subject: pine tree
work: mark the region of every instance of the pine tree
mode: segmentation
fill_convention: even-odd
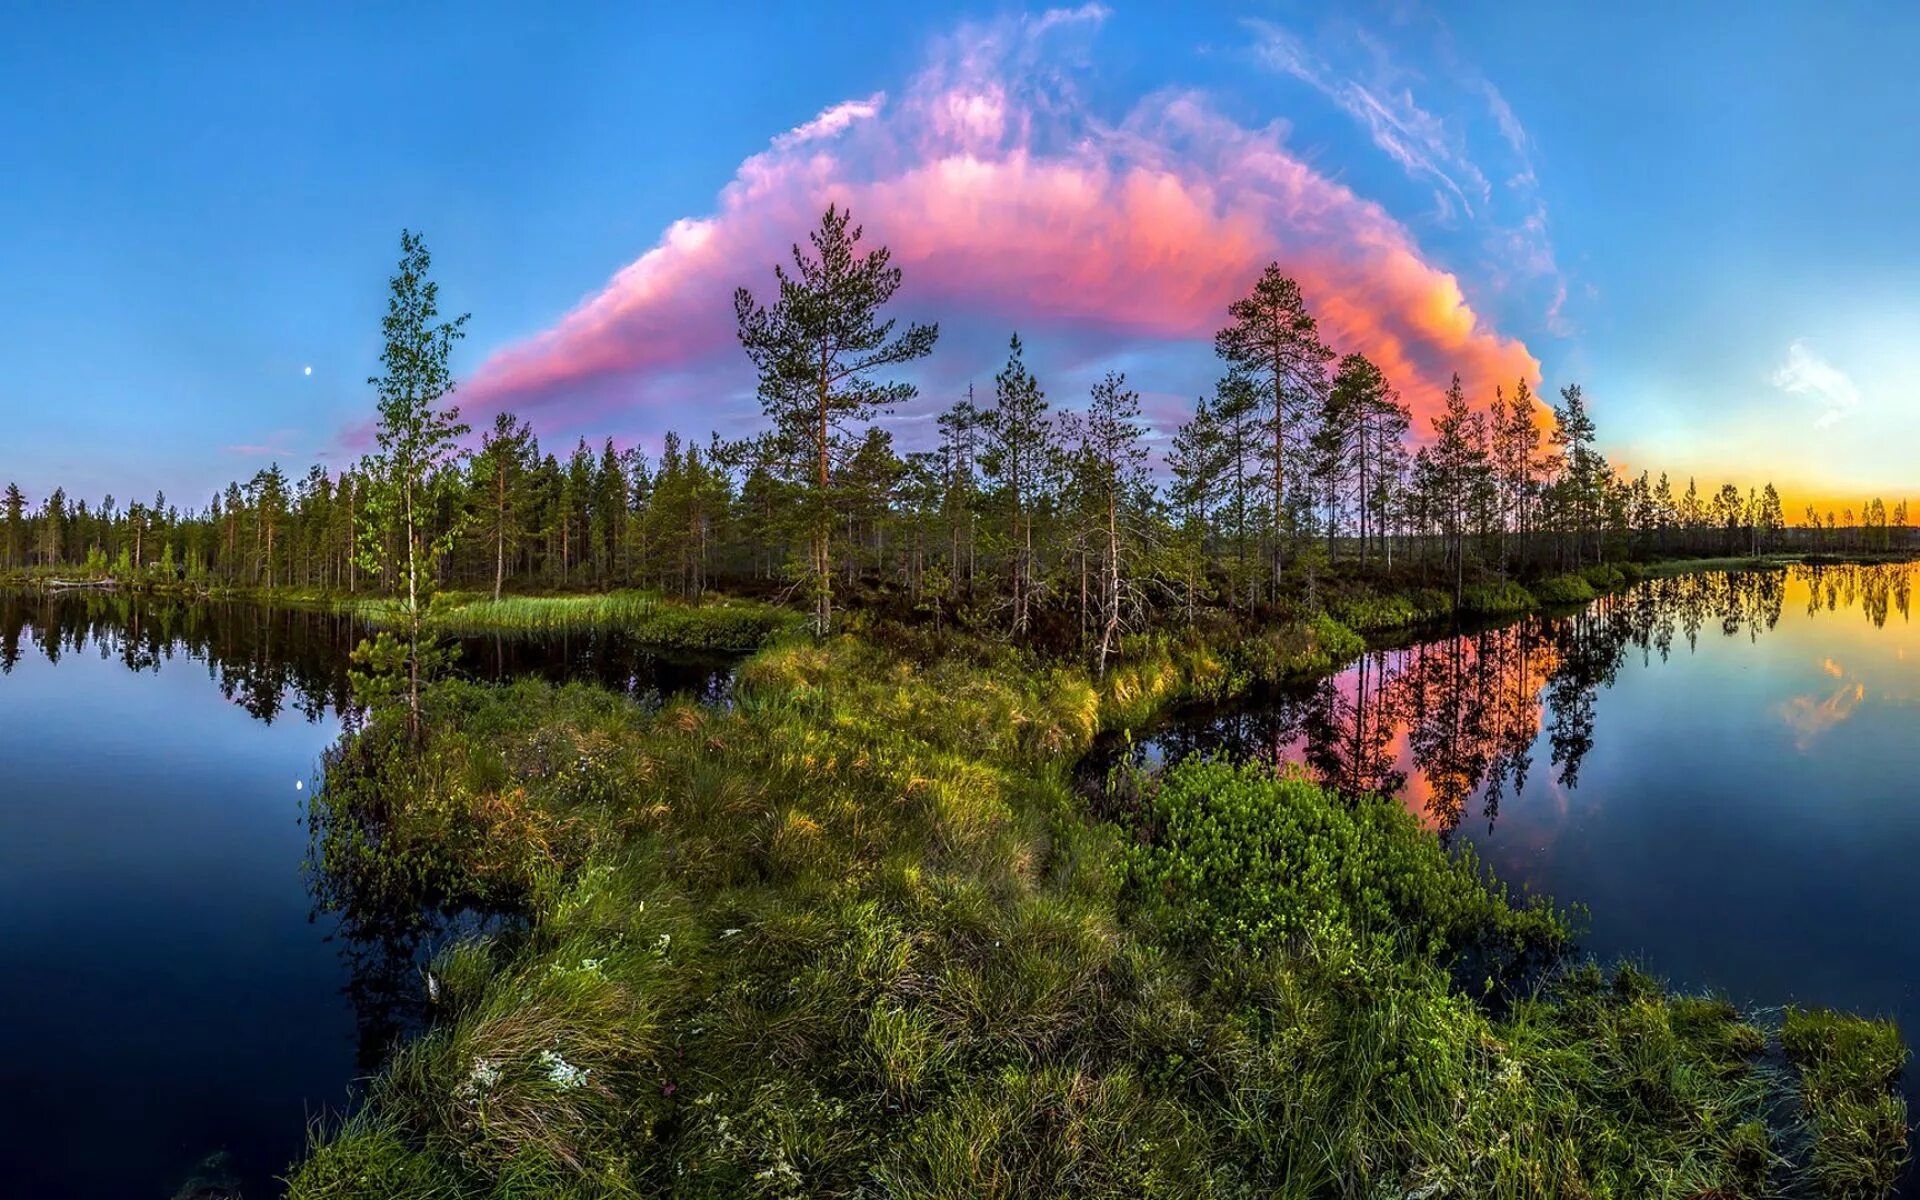
[[[895,321],[879,315],[901,284],[901,272],[890,264],[890,253],[884,246],[864,254],[857,249],[863,230],[850,225],[850,213],[830,206],[810,239],[814,254],[793,247],[794,274],[776,265],[778,299],[769,307],[761,306],[744,286],[734,293],[739,341],[759,372],[759,399],[797,472],[810,464],[809,521],[813,545],[812,572],[816,633],[823,637],[830,631],[832,610],[833,464],[850,423],[865,421],[916,394],[912,384],[878,378],[881,372],[928,355],[938,338],[937,325],[912,324],[895,336]]]
[[[497,601],[503,592],[508,556],[516,551],[524,530],[525,511],[528,505],[527,482],[529,461],[535,453],[531,425],[516,419],[511,413],[502,412],[497,414],[472,463],[473,485],[482,506],[484,529],[494,548],[493,596]]]
[[[1034,512],[1045,489],[1055,456],[1054,433],[1043,391],[1024,363],[1022,343],[1016,333],[1011,339],[1007,364],[995,378],[995,405],[984,415],[985,441],[980,461],[988,476],[995,481],[1008,511],[1007,538],[1011,568],[1012,631],[1018,636],[1028,631],[1035,585]]]
[[[263,579],[269,591],[275,586],[275,550],[278,531],[286,511],[288,497],[286,477],[276,462],[255,475],[249,486],[249,501],[256,517],[255,546],[257,559],[253,575],[256,581]],[[144,566],[144,558],[139,565]]]
[[[1165,461],[1172,481],[1168,493],[1175,512],[1179,514],[1176,530],[1176,560],[1183,577],[1186,621],[1191,624],[1195,617],[1199,586],[1207,566],[1208,536],[1211,517],[1218,505],[1226,470],[1226,460],[1219,421],[1205,396],[1197,397],[1193,417],[1176,430]]]
[[[1432,419],[1435,437],[1431,449],[1432,486],[1437,500],[1436,517],[1447,544],[1454,575],[1456,605],[1464,593],[1465,535],[1470,526],[1472,497],[1491,470],[1482,441],[1483,416],[1469,408],[1458,375],[1454,376],[1447,393],[1444,410]]]
[[[6,568],[15,569],[23,565],[25,560],[27,499],[17,484],[10,482],[5,489],[4,498],[0,500],[0,514],[4,520],[4,547]]]
[[[1277,594],[1285,554],[1282,540],[1289,526],[1287,477],[1293,441],[1302,441],[1299,428],[1325,399],[1328,367],[1335,354],[1320,338],[1316,324],[1295,281],[1283,275],[1277,263],[1270,264],[1247,296],[1229,304],[1229,324],[1215,334],[1215,351],[1233,373],[1245,379],[1259,398],[1269,433],[1268,462],[1273,544],[1270,550],[1272,584]]]
[[[1095,671],[1101,675],[1126,619],[1126,612],[1141,603],[1129,568],[1142,537],[1136,517],[1140,494],[1146,489],[1144,434],[1138,393],[1126,387],[1124,375],[1110,372],[1093,388],[1086,412],[1071,421],[1076,443],[1074,458],[1081,491],[1097,521],[1096,533],[1100,543],[1100,594],[1098,602],[1099,637]]]
[[[1549,438],[1558,455],[1561,493],[1573,539],[1573,559],[1577,562],[1583,558],[1585,539],[1591,533],[1595,538],[1596,560],[1601,550],[1598,534],[1601,514],[1602,486],[1606,478],[1603,462],[1594,451],[1595,425],[1587,410],[1582,389],[1577,383],[1562,388],[1562,404],[1555,407],[1556,426]]]
[[[957,601],[962,593],[972,598],[975,578],[979,485],[977,474],[987,417],[976,405],[971,384],[965,399],[956,402],[938,417],[943,485],[941,507],[947,528],[953,596]]]

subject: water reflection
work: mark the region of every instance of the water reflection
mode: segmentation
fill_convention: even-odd
[[[364,622],[334,612],[246,603],[191,602],[104,592],[74,592],[52,595],[0,591],[0,675],[11,671],[30,648],[55,665],[66,654],[94,653],[136,672],[151,672],[174,660],[200,662],[223,696],[269,724],[291,711],[311,722],[351,710],[347,654],[369,632]],[[664,653],[616,633],[592,632],[533,638],[501,636],[458,639],[455,674],[494,680],[523,677],[589,681],[653,704],[675,694],[718,703],[728,696],[736,655]]]
[[[1494,830],[1503,800],[1523,792],[1530,775],[1545,769],[1560,791],[1576,789],[1595,740],[1595,701],[1629,662],[1647,665],[1698,652],[1705,637],[1757,641],[1778,627],[1790,598],[1809,616],[1859,612],[1874,629],[1909,620],[1913,566],[1899,564],[1703,574],[1648,581],[1625,593],[1601,599],[1576,616],[1529,619],[1458,636],[1372,651],[1347,670],[1314,684],[1218,709],[1184,713],[1133,749],[1136,760],[1160,763],[1203,752],[1302,768],[1318,781],[1344,791],[1398,794],[1436,830],[1449,835],[1475,812]],[[1806,750],[1824,733],[1849,719],[1868,698],[1868,689],[1827,655],[1821,666],[1835,686],[1780,702],[1781,730]]]
[[[303,869],[314,854],[303,785],[352,713],[346,655],[366,630],[339,614],[244,604],[200,604],[99,593],[49,595],[0,592],[0,917],[9,954],[0,966],[0,1083],[10,1095],[33,1096],[0,1142],[0,1193],[44,1198],[171,1195],[219,1175],[248,1195],[270,1195],[301,1148],[306,1120],[350,1103],[350,1088],[425,1018],[424,960],[451,935],[507,919],[430,886],[372,887]],[[727,658],[662,656],[620,638],[590,635],[541,640],[467,639],[456,669],[470,676],[586,679],[651,702],[670,694],[724,700],[733,669]],[[115,1128],[113,1155],[98,1154],[100,1129]]]

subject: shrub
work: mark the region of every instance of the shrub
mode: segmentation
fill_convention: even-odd
[[[1539,603],[1544,606],[1567,606],[1591,602],[1595,597],[1595,591],[1586,578],[1578,575],[1561,575],[1544,580],[1534,585],[1532,590]]]
[[[1494,582],[1469,585],[1463,590],[1460,611],[1476,615],[1489,616],[1507,615],[1528,612],[1538,606],[1535,596],[1523,586],[1509,579]]]
[[[1599,594],[1619,590],[1627,584],[1628,580],[1621,567],[1613,564],[1598,564],[1583,569],[1580,573],[1580,577],[1585,580],[1594,593]]]
[[[1327,604],[1329,615],[1348,628],[1360,632],[1375,632],[1405,628],[1444,618],[1453,612],[1452,596],[1436,589],[1423,588],[1384,595],[1370,591],[1362,591],[1334,599]]]
[[[1547,907],[1511,905],[1504,891],[1488,884],[1469,850],[1450,855],[1405,809],[1389,800],[1370,797],[1343,803],[1301,777],[1276,777],[1264,767],[1190,757],[1147,788],[1145,842],[1135,853],[1130,868],[1136,894],[1152,919],[1179,939],[1260,954],[1300,948],[1312,934],[1328,932],[1341,937],[1402,939],[1422,955],[1456,954],[1470,947],[1498,943],[1512,950],[1556,949],[1569,937],[1565,920]]]

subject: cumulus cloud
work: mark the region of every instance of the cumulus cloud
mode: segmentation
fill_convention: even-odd
[[[656,243],[543,333],[492,353],[461,393],[475,413],[507,408],[558,418],[614,403],[656,410],[676,408],[704,394],[709,422],[715,390],[730,379],[746,391],[734,333],[730,292],[743,282],[759,291],[828,202],[849,205],[871,244],[887,244],[906,275],[903,305],[941,320],[977,320],[1109,347],[1205,340],[1270,260],[1296,276],[1333,343],[1374,357],[1422,416],[1436,410],[1446,381],[1455,370],[1481,395],[1539,370],[1524,344],[1497,331],[1470,305],[1456,276],[1432,262],[1405,225],[1289,149],[1284,124],[1250,127],[1223,116],[1202,93],[1172,89],[1147,96],[1114,121],[1093,112],[1075,87],[1107,10],[1090,6],[963,28],[934,45],[924,66],[895,99],[881,94],[832,106],[743,162],[708,214],[675,221]],[[1199,386],[1203,381],[1141,379],[1139,385]]]
[[[1808,397],[1816,402],[1820,411],[1814,422],[1816,428],[1828,428],[1852,412],[1860,404],[1860,394],[1853,380],[1844,372],[1821,356],[1803,341],[1796,341],[1790,345],[1786,358],[1774,372],[1771,381],[1775,387],[1791,394]]]

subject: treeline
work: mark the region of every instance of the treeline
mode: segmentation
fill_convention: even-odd
[[[863,252],[847,213],[830,210],[764,307],[743,287],[735,299],[742,346],[757,367],[768,429],[748,439],[695,441],[667,432],[657,459],[609,440],[557,453],[505,413],[419,490],[443,583],[482,590],[650,587],[689,597],[715,586],[803,591],[825,629],[839,593],[1026,635],[1040,622],[1105,645],[1158,610],[1255,609],[1313,589],[1329,570],[1459,588],[1485,577],[1534,577],[1616,559],[1797,549],[1864,550],[1906,545],[1907,505],[1869,501],[1858,516],[1813,512],[1790,534],[1777,490],[1621,476],[1597,449],[1594,418],[1577,384],[1547,408],[1523,381],[1474,403],[1455,378],[1442,411],[1421,431],[1391,381],[1363,354],[1340,354],[1324,339],[1299,287],[1270,265],[1215,337],[1221,378],[1168,440],[1151,436],[1126,377],[1112,372],[1069,407],[1055,407],[1016,335],[987,395],[968,394],[938,414],[936,445],[903,454],[877,416],[915,395],[888,372],[935,349],[936,326],[896,327],[881,314],[901,281],[884,248]],[[0,565],[51,566],[230,585],[366,591],[394,588],[393,554],[367,554],[369,464],[289,478],[276,463],[187,510],[166,501],[77,503],[61,489],[35,504],[10,484],[0,505]]]

